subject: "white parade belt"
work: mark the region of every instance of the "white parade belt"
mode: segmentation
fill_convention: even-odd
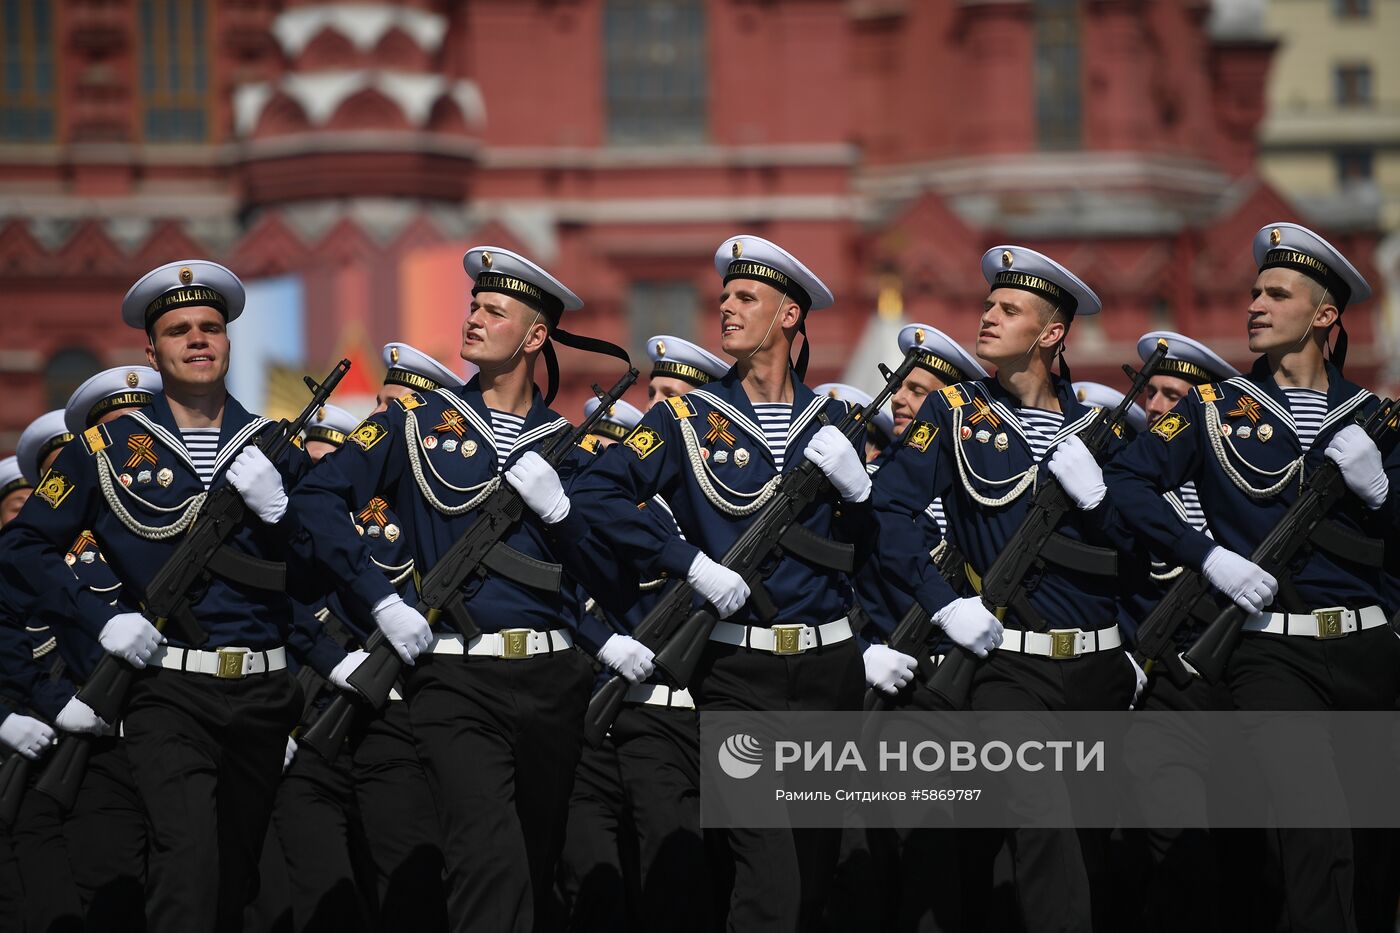
[[[438,636],[430,649],[433,654],[479,656],[506,659],[522,659],[564,650],[573,646],[572,634],[566,629],[558,629],[545,631],[517,628],[479,635],[464,644],[462,635],[453,634]]]
[[[1335,607],[1312,610],[1308,613],[1266,613],[1250,617],[1243,626],[1245,631],[1259,633],[1300,636],[1321,639],[1336,638],[1358,631],[1386,625],[1388,621],[1385,612],[1381,607],[1374,605],[1357,610]]]
[[[1076,658],[1086,654],[1120,648],[1123,642],[1117,624],[1100,630],[1066,629],[1054,629],[1044,633],[1005,629],[1003,641],[997,650],[1010,651],[1060,660]]]
[[[834,644],[849,640],[852,636],[849,620],[844,617],[818,626],[798,624],[781,624],[770,627],[751,627],[722,621],[717,622],[710,636],[712,641],[764,651],[777,655],[797,655],[817,646]]]
[[[247,676],[284,670],[287,665],[285,648],[279,646],[262,652],[242,647],[225,647],[210,651],[162,646],[150,657],[149,665],[172,670],[210,675],[220,679],[240,679]]]
[[[629,686],[625,698],[627,702],[653,706],[687,709],[694,709],[696,705],[687,689],[675,689],[662,684],[635,684]]]

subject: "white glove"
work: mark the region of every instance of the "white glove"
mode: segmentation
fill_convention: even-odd
[[[846,436],[834,425],[826,425],[820,428],[804,450],[803,456],[817,465],[833,485],[844,502],[862,502],[869,496],[872,484],[863,462]]]
[[[917,669],[917,659],[882,644],[871,644],[863,653],[865,676],[868,685],[888,695],[894,695],[911,682]]]
[[[246,504],[265,523],[270,525],[278,523],[285,514],[288,504],[288,500],[281,475],[273,464],[257,446],[249,445],[243,449],[227,469],[228,482],[235,487]]]
[[[1383,505],[1389,493],[1389,483],[1383,467],[1381,455],[1375,443],[1360,426],[1353,424],[1339,430],[1324,450],[1324,456],[1336,463],[1348,488],[1360,498],[1369,509],[1375,510]]]
[[[548,526],[563,520],[570,512],[570,502],[554,469],[536,451],[527,451],[506,472],[505,479],[520,495],[528,507]]]
[[[41,752],[53,743],[55,734],[52,728],[38,719],[12,712],[0,724],[0,742],[12,749],[29,760],[36,760]]]
[[[1201,571],[1211,585],[1226,595],[1242,609],[1252,614],[1258,614],[1275,599],[1278,587],[1277,580],[1253,562],[1234,552],[1217,545],[1208,554]]]
[[[640,683],[650,677],[654,669],[653,659],[655,654],[644,645],[630,636],[619,634],[612,634],[597,653],[598,659],[633,684]]]
[[[966,597],[949,603],[933,616],[933,622],[942,628],[949,638],[978,657],[984,658],[1001,644],[1003,639],[1003,626],[999,619],[985,608],[978,597]]]
[[[59,729],[69,733],[86,733],[96,735],[106,734],[110,729],[109,725],[93,710],[75,695],[62,708],[55,719],[55,723]]]
[[[1079,437],[1073,434],[1061,442],[1051,454],[1048,468],[1080,510],[1088,511],[1096,507],[1103,499],[1107,492],[1100,466]]]
[[[289,736],[287,739],[282,767],[282,773],[285,774],[296,754],[298,746],[295,740]]]
[[[125,612],[113,616],[103,627],[99,635],[99,642],[105,651],[123,659],[136,668],[144,668],[147,662],[158,647],[166,642],[165,637],[141,613]]]
[[[1139,664],[1131,651],[1125,652],[1133,667],[1135,678],[1135,686],[1132,700],[1128,708],[1131,710],[1135,708],[1148,681],[1148,676]]]
[[[335,686],[343,690],[354,692],[354,688],[350,685],[348,678],[369,656],[366,650],[355,650],[348,653],[332,670],[329,675],[330,682]]]
[[[736,612],[748,598],[750,591],[748,586],[740,575],[709,558],[704,552],[698,552],[687,573],[687,582],[716,609],[721,619],[726,618]]]
[[[433,640],[431,629],[425,617],[415,609],[407,605],[397,593],[383,598],[372,610],[375,622],[406,665],[413,665],[415,658],[429,647]]]

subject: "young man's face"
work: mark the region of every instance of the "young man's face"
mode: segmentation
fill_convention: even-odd
[[[1314,327],[1326,327],[1336,320],[1336,308],[1329,303],[1320,305],[1321,290],[1311,279],[1296,270],[1284,268],[1270,268],[1259,272],[1251,292],[1252,300],[1248,309],[1247,332],[1250,351],[1255,353],[1290,352],[1305,345],[1311,337]]]
[[[901,436],[908,425],[916,416],[925,399],[928,395],[945,387],[948,383],[929,370],[916,366],[891,397],[891,413],[894,423],[895,437]]]
[[[2,527],[15,517],[33,492],[32,488],[26,487],[14,491],[5,496],[0,502],[0,527]]]
[[[516,298],[496,292],[483,292],[474,297],[462,328],[461,358],[483,369],[499,368],[509,365],[517,355],[534,352],[541,347],[547,334],[547,327],[543,316]]]
[[[775,340],[783,338],[784,329],[796,327],[800,317],[800,310],[795,302],[767,283],[749,279],[735,279],[725,285],[720,297],[721,348],[724,353],[738,360],[747,359],[764,346],[772,346]]]
[[[1039,296],[1021,289],[1004,287],[993,290],[987,297],[980,322],[976,351],[978,358],[998,366],[1017,363],[1029,357],[1033,346],[1054,346],[1063,335],[1064,325],[1059,322],[1046,323],[1052,309],[1048,302]]]
[[[653,406],[670,398],[688,393],[693,387],[690,383],[678,378],[670,376],[654,376],[649,380],[647,392],[648,410]]]
[[[160,373],[166,386],[180,388],[200,388],[222,384],[229,368],[230,346],[224,316],[213,307],[191,306],[171,310],[158,317],[151,329],[147,353],[149,364]]]
[[[1193,383],[1178,377],[1158,374],[1150,379],[1144,391],[1143,402],[1147,414],[1149,428],[1172,409],[1192,388]]]

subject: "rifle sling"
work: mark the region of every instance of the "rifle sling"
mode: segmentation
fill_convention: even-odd
[[[1118,575],[1118,553],[1113,550],[1091,545],[1075,540],[1056,532],[1051,534],[1040,551],[1040,557],[1046,562],[1061,568],[1096,576],[1113,577]]]
[[[255,589],[284,592],[286,588],[286,567],[284,563],[257,558],[223,544],[215,552],[206,567],[210,572],[228,581]]]
[[[839,542],[818,535],[794,521],[783,533],[779,541],[780,546],[791,555],[817,567],[849,573],[854,570],[854,546],[848,543]]]
[[[1353,563],[1372,568],[1383,567],[1385,546],[1383,540],[1361,536],[1357,532],[1344,528],[1334,520],[1321,521],[1310,534],[1310,542],[1317,548],[1332,556]]]
[[[497,542],[482,558],[482,565],[493,573],[519,585],[549,593],[558,593],[561,587],[562,569],[560,565],[533,558],[501,542]]]

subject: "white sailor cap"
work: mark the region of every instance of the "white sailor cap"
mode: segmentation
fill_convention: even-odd
[[[835,300],[828,287],[802,263],[784,249],[765,239],[747,234],[740,234],[725,240],[718,248],[715,255],[715,267],[725,283],[735,279],[750,279],[763,282],[777,289],[796,301],[803,311],[816,310],[831,306]]]
[[[305,431],[306,441],[319,441],[339,447],[344,444],[350,434],[359,424],[362,419],[357,418],[345,409],[328,403],[320,407],[314,414]]]
[[[111,368],[100,372],[83,382],[70,397],[65,407],[65,423],[69,432],[76,435],[97,423],[98,419],[114,409],[144,407],[152,402],[155,395],[162,391],[162,379],[154,369],[144,364]]]
[[[1137,343],[1137,352],[1144,363],[1155,350],[1159,340],[1167,340],[1168,352],[1157,370],[1158,374],[1177,377],[1197,385],[1221,381],[1239,375],[1239,371],[1209,348],[1195,340],[1175,332],[1160,330],[1144,334]]]
[[[874,398],[859,388],[843,383],[824,383],[813,388],[814,394],[818,396],[825,395],[837,400],[861,407],[870,405]],[[884,409],[875,414],[868,426],[881,436],[872,439],[878,446],[883,447],[894,439],[894,425],[892,416]]]
[[[246,297],[243,284],[234,273],[220,264],[204,260],[182,260],[163,265],[147,273],[130,288],[123,300],[121,310],[123,321],[132,327],[146,331],[161,314],[176,308],[190,306],[205,306],[217,309],[229,323],[243,312]]]
[[[721,358],[691,341],[668,335],[656,335],[648,338],[647,352],[652,364],[651,377],[664,376],[677,378],[694,386],[699,387],[724,376],[730,368]]]
[[[509,250],[493,246],[479,246],[468,249],[463,258],[464,269],[474,282],[472,295],[482,292],[498,292],[514,297],[547,317],[552,325],[557,325],[563,311],[574,311],[583,307],[583,301],[559,280],[535,263]]]
[[[1345,308],[1348,304],[1364,301],[1372,295],[1370,285],[1358,271],[1337,249],[1316,233],[1297,224],[1278,222],[1263,226],[1253,239],[1253,257],[1260,270],[1278,267],[1295,269],[1325,286],[1330,292],[1339,309]]]
[[[1124,394],[1109,386],[1097,382],[1082,381],[1071,384],[1078,400],[1091,407],[1113,409],[1123,400]],[[1126,415],[1126,423],[1135,431],[1140,432],[1146,429],[1148,424],[1147,413],[1135,403],[1128,408]]]
[[[67,429],[64,409],[56,409],[43,414],[24,429],[17,444],[16,453],[22,472],[34,484],[40,479],[40,467],[44,459],[53,451],[74,439],[75,433]]]
[[[13,492],[26,488],[33,488],[33,482],[26,478],[21,471],[17,456],[10,456],[0,460],[0,500],[2,500]]]
[[[986,377],[987,373],[980,363],[957,343],[942,331],[927,324],[913,323],[902,328],[898,336],[898,345],[901,353],[906,354],[913,348],[918,349],[917,363],[950,383],[957,383]]]
[[[1058,309],[1073,315],[1084,316],[1099,314],[1102,305],[1097,295],[1079,278],[1059,263],[1036,251],[1017,245],[995,246],[984,254],[981,264],[982,273],[992,289],[1010,287],[1029,291],[1043,297]]]
[[[401,385],[420,391],[430,392],[443,387],[461,385],[462,378],[427,354],[405,343],[392,341],[382,348],[382,361],[387,370],[383,383]]]
[[[619,399],[610,408],[595,424],[592,432],[619,441],[624,440],[631,431],[642,420],[643,414],[639,409],[627,402]],[[589,418],[602,402],[595,396],[588,399],[584,405],[584,417]]]

